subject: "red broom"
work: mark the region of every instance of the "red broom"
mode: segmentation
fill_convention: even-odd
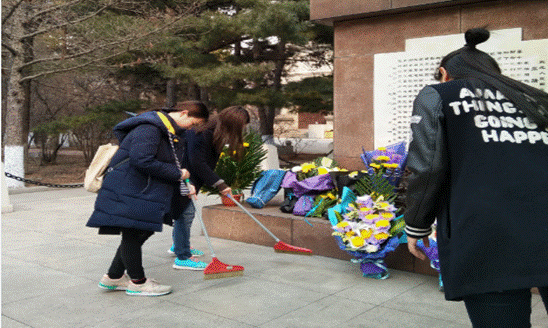
[[[243,275],[244,267],[236,265],[229,265],[222,262],[218,260],[215,254],[209,237],[204,223],[201,215],[197,215],[201,223],[203,232],[206,238],[210,252],[211,252],[212,260],[207,266],[204,270],[204,279],[206,280],[210,279],[225,278],[230,277],[239,276]],[[193,200],[195,208],[198,208],[194,200]]]
[[[312,250],[305,248],[294,246],[283,242],[278,238],[268,229],[257,219],[242,205],[237,201],[233,198],[231,194],[226,195],[245,212],[249,216],[264,230],[272,237],[278,242],[274,245],[274,249],[276,252],[280,252],[293,254],[304,255],[312,255]]]

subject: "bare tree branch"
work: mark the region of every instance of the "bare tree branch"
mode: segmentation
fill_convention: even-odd
[[[47,71],[41,72],[34,75],[24,77],[20,79],[20,83],[40,77],[52,74],[60,73],[75,70],[86,67],[92,64],[110,59],[125,53],[128,51],[132,51],[138,48],[134,48],[132,49],[125,49],[109,56],[98,58],[79,65],[62,69],[58,69]]]
[[[12,16],[15,11],[21,4],[24,0],[20,0],[15,4],[14,4],[10,11],[3,17],[2,18],[2,24],[5,24],[8,19]]]
[[[34,17],[38,17],[60,9],[72,6],[82,2],[86,0],[73,0],[73,1],[59,5],[50,7],[46,9],[35,13],[34,16]]]
[[[108,5],[102,7],[98,10],[91,14],[83,17],[79,19],[72,21],[68,21],[64,23],[56,25],[41,29],[29,34],[23,35],[20,39],[32,38],[38,35],[43,34],[52,30],[61,28],[67,26],[77,24],[83,22],[92,18],[98,15],[110,6]]]
[[[181,15],[174,20],[146,33],[128,38],[123,39],[113,42],[101,45],[91,49],[84,51],[79,52],[69,56],[57,56],[46,58],[42,58],[31,61],[24,64],[16,68],[20,70],[33,65],[40,63],[51,62],[55,61],[73,59],[81,57],[103,49],[123,44],[142,39],[166,29],[178,21],[184,18],[184,15]],[[108,56],[107,58],[111,58],[114,56]],[[79,68],[83,66],[77,66]],[[99,60],[94,60],[95,62]]]
[[[4,42],[2,42],[2,47],[6,48],[13,56],[17,56],[18,54],[18,52],[9,45]]]

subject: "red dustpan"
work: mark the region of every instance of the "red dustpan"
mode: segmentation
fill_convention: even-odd
[[[283,242],[278,238],[268,229],[257,219],[242,205],[232,197],[229,193],[227,196],[245,212],[249,216],[264,230],[272,237],[278,242],[274,245],[274,249],[276,252],[280,252],[293,254],[304,255],[312,255],[312,250],[305,248],[294,246]]]

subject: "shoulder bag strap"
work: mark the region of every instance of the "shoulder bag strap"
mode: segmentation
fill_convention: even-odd
[[[156,112],[166,127],[168,131],[168,137],[173,153],[176,165],[182,172],[182,166],[178,159],[177,155],[175,150],[174,143],[179,141],[175,134],[175,130],[172,125],[168,118],[161,112]],[[180,181],[180,194],[183,196],[189,195],[190,191],[187,186],[188,181]]]

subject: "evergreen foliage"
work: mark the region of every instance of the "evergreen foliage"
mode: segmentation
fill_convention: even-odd
[[[265,159],[267,152],[263,147],[263,143],[260,135],[254,132],[250,132],[244,136],[244,154],[240,160],[236,160],[233,154],[227,154],[226,148],[221,154],[216,166],[215,171],[232,189],[232,194],[238,194],[244,189],[249,188],[262,172],[260,164]],[[203,186],[202,190],[210,194],[218,194],[218,189],[207,186]]]
[[[377,173],[373,174],[369,174],[365,175],[355,183],[355,188],[358,195],[370,195],[375,200],[382,196],[384,200],[389,202],[393,202],[397,196],[394,190],[394,186],[390,184],[389,180],[384,177],[382,173]]]

